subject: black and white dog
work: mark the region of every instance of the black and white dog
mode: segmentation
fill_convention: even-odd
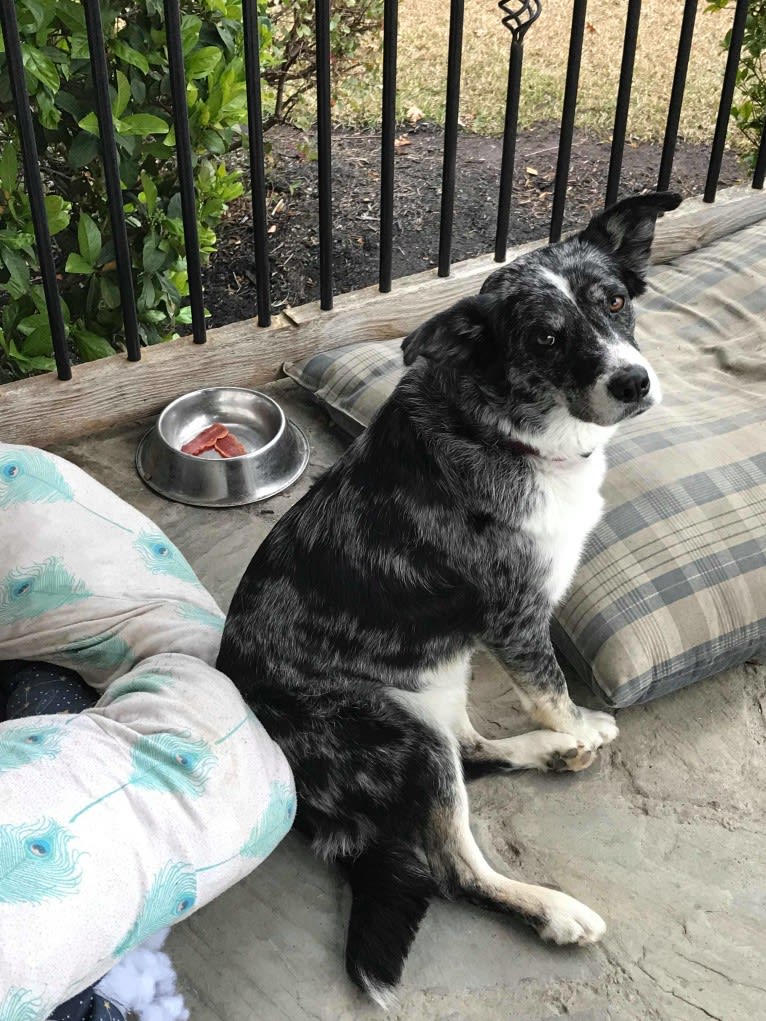
[[[432,895],[460,896],[522,917],[548,941],[586,944],[600,939],[606,927],[597,913],[562,892],[509,879],[490,868],[471,834],[464,775],[494,769],[580,770],[592,762],[597,749],[619,735],[612,716],[573,705],[549,638],[549,617],[570,584],[587,535],[600,517],[605,445],[619,423],[660,401],[660,383],[635,345],[633,298],[642,292],[657,215],[680,204],[679,195],[655,193],[627,199],[596,217],[575,237],[526,255],[489,276],[480,295],[462,300],[415,330],[402,344],[408,372],[362,436],[273,529],[254,557],[236,593],[226,623],[218,667],[233,678],[294,769],[298,793],[298,822],[319,854],[345,864],[354,894],[346,949],[349,976],[382,1004],[399,978],[412,940]],[[480,642],[494,651],[511,670],[525,709],[542,729],[501,740],[486,740],[474,730],[466,709],[471,654]]]

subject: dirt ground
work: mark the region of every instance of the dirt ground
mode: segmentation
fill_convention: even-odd
[[[275,311],[318,298],[317,164],[311,153],[312,138],[294,129],[279,127],[267,134],[272,146],[267,171],[270,260],[272,269],[272,306]],[[336,130],[333,145],[333,247],[334,287],[336,295],[377,282],[379,248],[380,135],[372,132]],[[434,267],[438,251],[443,129],[422,121],[399,129],[396,149],[393,272],[395,277]],[[493,250],[502,140],[464,132],[459,137],[453,236],[453,262]],[[204,274],[206,308],[212,313],[208,325],[219,326],[254,316],[257,310],[252,257],[252,215],[248,196],[233,202],[219,233],[219,249]],[[558,124],[544,124],[518,134],[509,245],[548,235],[559,130]],[[603,203],[609,160],[609,144],[582,130],[574,139],[564,230],[582,225]],[[627,194],[655,187],[662,146],[651,141],[626,145],[620,194]],[[672,187],[688,196],[703,190],[709,156],[709,145],[680,141],[677,149]],[[747,176],[735,153],[728,151],[720,177],[722,188],[742,180]]]

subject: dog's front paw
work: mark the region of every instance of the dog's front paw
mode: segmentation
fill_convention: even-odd
[[[619,735],[619,730],[614,717],[607,713],[577,706],[577,716],[566,725],[566,732],[572,734],[590,750],[595,751],[601,747],[614,741]]]
[[[580,902],[565,894],[551,890],[546,899],[546,921],[538,930],[542,939],[561,945],[573,944],[584,945],[598,942],[603,936],[606,930],[606,924],[598,914]]]
[[[545,761],[545,770],[554,772],[579,771],[591,765],[596,756],[594,751],[586,747],[584,743],[573,738],[569,739],[568,735],[560,735],[567,739],[561,748],[551,752]]]
[[[543,772],[574,772],[587,768],[595,759],[595,752],[570,734],[543,729],[511,738],[487,743],[488,748],[495,754],[504,753],[508,759],[507,765],[510,770],[529,769],[536,769]]]

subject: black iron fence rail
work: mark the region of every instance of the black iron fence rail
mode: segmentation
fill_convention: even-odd
[[[0,4],[0,22],[4,39],[12,92],[17,113],[19,134],[21,142],[24,175],[28,192],[37,248],[57,370],[60,379],[67,380],[71,378],[71,370],[68,353],[65,322],[58,295],[55,266],[44,200],[44,191],[39,165],[28,91],[26,85],[16,14],[13,0]]]
[[[44,202],[44,191],[23,64],[14,0],[0,0],[0,20],[23,158],[23,172],[29,198],[58,375],[63,380],[71,378],[66,329],[56,285],[56,270]],[[140,359],[139,329],[109,92],[109,78],[99,0],[83,0],[100,133],[99,143],[109,203],[127,355],[133,361]],[[183,62],[180,0],[163,0],[194,340],[201,345],[206,340],[201,266],[195,209],[194,179]],[[242,0],[247,86],[249,143],[254,228],[253,263],[256,281],[258,324],[263,327],[270,325],[270,273],[266,219],[266,193],[257,0]],[[319,272],[321,309],[333,308],[333,261],[330,0],[315,0],[317,68],[317,140],[319,196]],[[541,15],[543,0],[500,0],[500,19],[511,35],[502,165],[499,181],[495,260],[505,260],[511,209],[519,101],[522,85],[524,37]],[[395,197],[394,178],[398,0],[384,0],[379,289],[391,291]],[[438,260],[438,275],[450,273],[457,148],[464,0],[451,0],[446,85],[446,102]],[[550,227],[550,240],[560,239],[564,217],[588,0],[574,0]],[[615,201],[619,192],[634,63],[641,13],[641,0],[628,0],[605,203]],[[712,203],[716,197],[750,0],[737,0],[703,199]],[[697,0],[685,0],[657,185],[662,190],[670,185],[698,4]],[[762,189],[766,172],[766,126],[761,138],[752,181],[753,188]]]
[[[630,102],[641,9],[641,0],[629,0],[625,27],[625,31],[613,130],[606,193],[606,205],[611,205],[617,200],[622,168],[622,164]]]
[[[124,209],[117,147],[113,124],[110,98],[108,89],[109,75],[99,0],[83,0],[92,75],[95,86],[96,110],[99,126],[100,144],[114,245],[125,335],[125,343],[128,360],[137,362],[140,358],[140,343],[138,317]],[[188,127],[188,119],[182,118],[184,124]],[[183,167],[179,165],[179,171],[183,174]],[[168,26],[169,37],[172,29]]]
[[[448,49],[447,86],[446,97],[440,221],[438,265],[438,274],[442,277],[449,276],[452,239],[452,225],[454,208],[460,89],[464,16],[464,0],[451,0]]]
[[[317,129],[319,208],[319,263],[320,305],[323,310],[331,310],[333,303],[332,248],[333,244],[332,201],[331,88],[330,0],[315,0],[317,70],[316,74],[317,96]]]
[[[737,0],[725,70],[707,178],[704,191],[704,200],[712,203],[715,199],[724,152],[730,113],[734,96],[737,73],[744,36],[749,5],[749,0]]]
[[[264,165],[265,154],[261,96],[258,10],[256,0],[243,0],[243,17],[248,116],[248,128],[252,190],[252,213],[254,236],[254,268],[256,279],[257,313],[259,326],[264,327],[271,325],[271,302],[269,282],[269,265],[266,220],[266,185]]]
[[[667,190],[670,184],[673,163],[676,149],[677,137],[689,63],[698,4],[698,0],[686,0],[683,15],[666,126],[658,179],[658,190]]]
[[[561,123],[549,237],[550,242],[556,242],[561,238],[569,174],[581,61],[587,10],[587,0],[574,0],[562,117]]]
[[[176,142],[176,149],[186,256],[189,284],[193,337],[195,343],[202,344],[206,339],[204,304],[196,211],[193,160],[188,116],[186,116],[186,86],[184,70],[180,7],[176,0],[164,0],[165,24]]]

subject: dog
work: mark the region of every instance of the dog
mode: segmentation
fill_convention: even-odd
[[[581,770],[619,733],[612,715],[574,705],[551,644],[548,621],[572,580],[586,537],[601,515],[606,445],[621,421],[643,413],[662,398],[658,378],[635,344],[633,299],[643,292],[656,218],[681,202],[673,193],[652,193],[625,199],[591,220],[581,233],[518,258],[491,274],[477,296],[465,298],[417,328],[402,343],[407,372],[367,429],[277,525],[256,552],[235,594],[225,626],[218,667],[232,678],[293,767],[298,794],[297,826],[309,836],[316,852],[345,866],[353,893],[346,950],[346,968],[353,981],[385,1007],[401,976],[406,955],[432,896],[461,897],[523,918],[545,939],[564,945],[599,941],[606,925],[597,913],[562,892],[513,880],[490,868],[471,834],[464,777],[494,770]],[[487,741],[473,728],[466,709],[471,655],[481,642],[510,669],[524,709],[540,728],[519,736]]]

